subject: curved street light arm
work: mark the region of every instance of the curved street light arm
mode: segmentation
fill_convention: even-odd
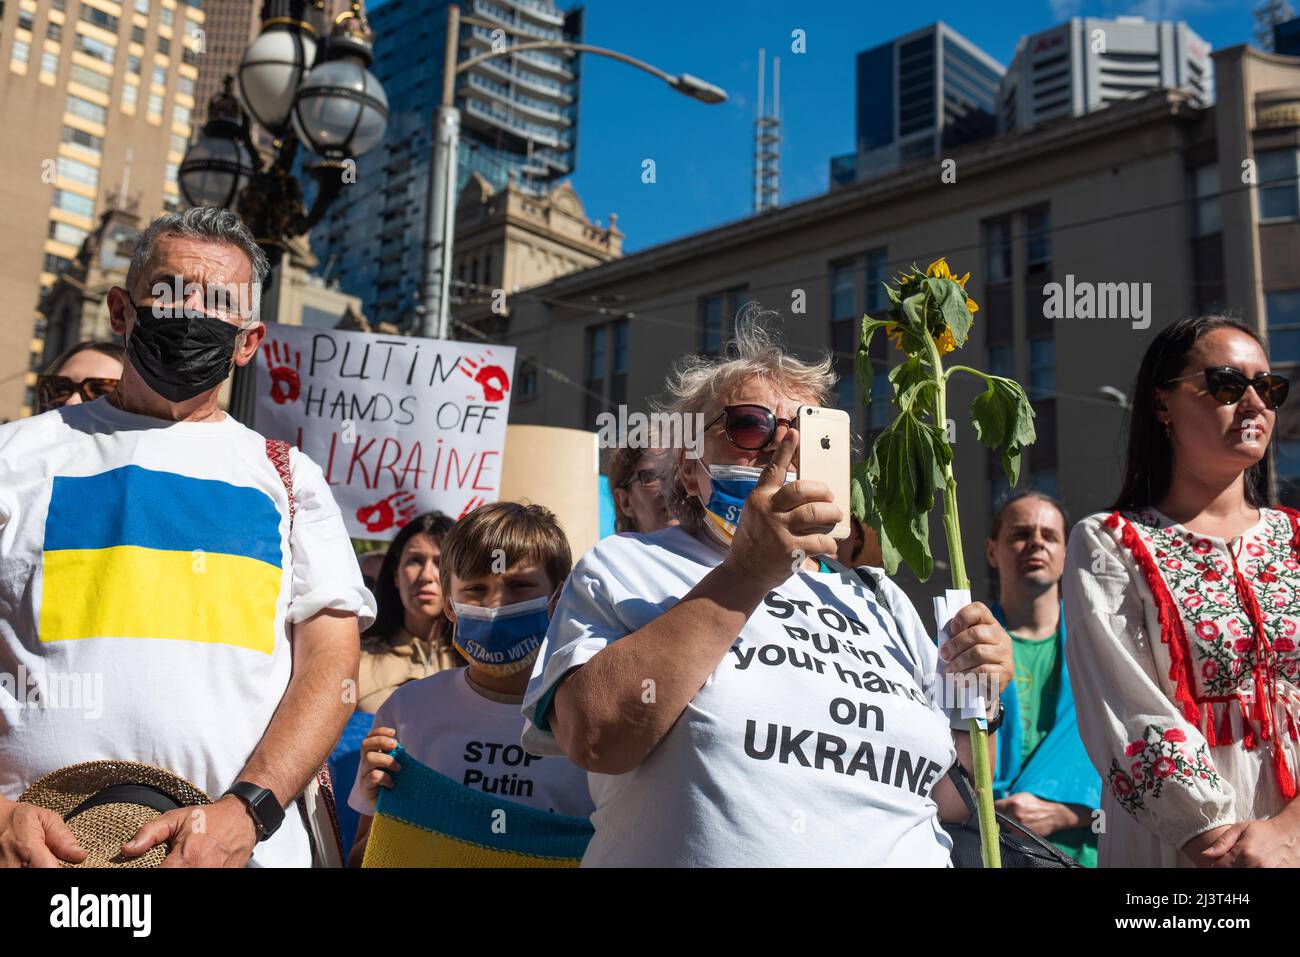
[[[670,84],[674,81],[675,77],[664,71],[634,57],[601,47],[579,43],[542,40],[516,44],[500,51],[491,50],[462,61],[454,71],[458,75],[489,59],[508,55],[520,51],[549,49],[587,52],[612,58],[638,68]]]

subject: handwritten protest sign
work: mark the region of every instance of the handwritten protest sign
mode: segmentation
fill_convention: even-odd
[[[497,498],[515,354],[513,347],[269,324],[256,377],[255,427],[263,436],[291,441],[321,467],[353,537],[391,541],[405,522],[423,511],[438,510],[454,518]]]

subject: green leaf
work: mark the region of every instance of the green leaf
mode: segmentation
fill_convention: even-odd
[[[868,519],[881,535],[882,552],[897,565],[897,559],[905,560],[921,580],[927,580],[933,571],[933,560],[928,541],[928,514],[934,507],[936,490],[943,486],[945,469],[951,460],[951,451],[941,430],[922,421],[910,411],[904,411],[892,425],[878,436],[865,472],[872,497],[866,507]]]
[[[912,355],[904,362],[891,370],[888,377],[892,387],[892,397],[895,404],[901,412],[911,412],[919,416],[929,409],[917,410],[913,408],[920,393],[927,385],[937,387],[931,367],[923,358],[920,352]]]
[[[974,319],[966,305],[967,298],[963,287],[955,280],[935,277],[929,277],[923,282],[928,294],[926,314],[927,327],[936,335],[945,327],[951,331],[956,346],[960,348],[967,340]]]
[[[871,341],[876,331],[889,324],[888,320],[879,320],[865,314],[862,323],[860,342],[855,358],[855,377],[858,389],[859,401],[863,404],[869,404],[874,371],[869,350]]]
[[[1010,486],[1015,487],[1019,476],[1021,451],[1035,441],[1036,433],[1033,422],[1034,412],[1021,386],[1013,380],[992,376],[985,391],[976,397],[971,406],[971,416],[978,440],[988,448],[1001,450],[1004,470]]]

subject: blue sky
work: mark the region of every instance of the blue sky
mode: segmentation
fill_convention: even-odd
[[[586,0],[585,41],[639,57],[671,73],[688,72],[725,88],[731,96],[725,105],[707,106],[685,97],[645,73],[603,57],[584,56],[581,92],[578,163],[572,181],[593,220],[617,213],[628,253],[748,215],[752,206],[752,144],[759,47],[781,57],[781,108],[784,131],[781,202],[788,204],[826,191],[829,157],[852,151],[854,135],[854,61],[857,52],[940,19],[1004,64],[1010,63],[1018,37],[1050,27],[1071,16],[1135,15],[1185,20],[1216,49],[1252,41],[1252,0],[1027,0],[973,4],[937,0],[933,3],[763,0]],[[791,54],[791,31],[806,31],[807,53]],[[655,160],[657,183],[641,182],[642,161]]]

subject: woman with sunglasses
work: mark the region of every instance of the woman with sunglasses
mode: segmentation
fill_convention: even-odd
[[[668,383],[678,421],[697,421],[705,428],[700,444],[673,450],[664,477],[669,507],[682,524],[652,533],[607,536],[577,564],[561,596],[524,701],[524,746],[533,754],[563,754],[586,771],[596,810],[583,866],[947,866],[951,845],[938,820],[964,820],[968,814],[945,773],[957,759],[970,768],[970,744],[965,722],[939,708],[928,694],[939,665],[935,644],[902,591],[877,570],[875,592],[855,573],[817,557],[834,555],[838,544],[827,534],[843,514],[824,483],[790,479],[797,464],[799,433],[790,427],[800,404],[824,405],[835,380],[828,360],[812,364],[786,352],[757,326],[742,321],[731,356],[688,359]],[[1011,642],[985,607],[971,604],[954,619],[946,669],[1002,684],[1011,679]]]
[[[1290,383],[1270,370],[1265,350],[1253,329],[1225,317],[1186,318],[1157,334],[1143,358],[1133,394],[1123,486],[1112,509],[1083,520],[1071,534],[1063,583],[1065,612],[1071,639],[1066,646],[1082,740],[1105,782],[1098,866],[1300,866],[1300,805],[1297,794],[1300,650],[1300,515],[1270,505],[1266,454]]]
[[[678,523],[669,511],[662,494],[661,470],[664,464],[664,450],[657,449],[619,448],[609,458],[608,477],[615,505],[615,527],[617,532],[652,532]]]
[[[54,360],[37,379],[37,414],[67,405],[91,401],[114,390],[121,376],[125,357],[125,349],[114,342],[84,341],[67,350]]]

